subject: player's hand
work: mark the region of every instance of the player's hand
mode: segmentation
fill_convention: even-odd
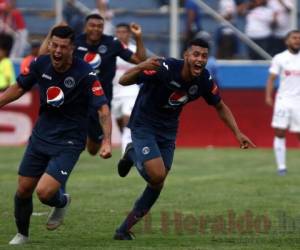
[[[112,149],[111,144],[112,143],[108,142],[103,141],[100,149],[99,152],[100,157],[104,158],[102,159],[107,159],[111,157],[112,155]]]
[[[151,57],[139,64],[140,67],[144,70],[156,70],[161,66],[160,61],[164,58],[155,56],[153,57]]]
[[[272,107],[273,105],[273,101],[272,97],[266,97],[265,101],[268,106]]]
[[[134,36],[136,37],[140,37],[142,33],[142,30],[141,26],[135,23],[131,23],[130,25],[130,29]]]
[[[256,146],[247,136],[242,133],[239,133],[237,136],[237,140],[238,140],[240,144],[240,148],[242,149],[246,149],[250,147],[255,148]]]

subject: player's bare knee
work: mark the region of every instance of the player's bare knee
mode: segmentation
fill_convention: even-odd
[[[33,188],[28,186],[23,185],[19,185],[16,194],[17,192],[17,196],[21,198],[27,198],[31,196],[33,192]]]
[[[97,149],[92,147],[87,147],[87,150],[90,155],[95,156],[98,152],[98,147]]]
[[[162,185],[163,185],[164,181],[166,177],[166,176],[165,172],[152,172],[150,177],[149,183],[153,186],[158,187]]]
[[[41,188],[37,188],[36,191],[38,197],[41,202],[44,203],[48,201],[53,195],[53,191],[52,193],[49,189]]]

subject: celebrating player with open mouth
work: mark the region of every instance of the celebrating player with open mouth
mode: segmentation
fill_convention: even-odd
[[[133,165],[135,165],[140,174],[146,181],[147,185],[144,191],[125,220],[116,231],[113,239],[122,240],[131,240],[132,236],[130,230],[151,208],[158,198],[163,187],[164,181],[171,167],[175,148],[175,142],[178,125],[179,117],[184,105],[202,96],[208,104],[214,106],[220,118],[232,131],[240,145],[241,148],[255,147],[251,140],[240,131],[235,120],[233,115],[228,107],[222,100],[220,96],[218,87],[208,72],[205,68],[208,57],[208,43],[200,39],[196,39],[191,41],[184,55],[184,60],[155,58],[151,58],[127,71],[120,79],[121,85],[128,85],[138,83],[143,83],[130,118],[129,126],[132,132],[132,144],[128,144],[123,157],[119,162],[118,167],[118,172],[121,177],[125,177],[128,173]]]

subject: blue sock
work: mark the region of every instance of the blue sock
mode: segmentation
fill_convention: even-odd
[[[14,211],[15,221],[17,226],[18,232],[22,234],[23,235],[27,236],[29,235],[29,231],[30,219],[33,209],[32,196],[31,196],[28,198],[23,199],[21,198],[16,194],[14,200]]]
[[[48,200],[41,200],[41,202],[52,207],[62,208],[63,207],[67,204],[67,197],[66,197],[61,189],[60,189]]]
[[[156,190],[148,186],[147,186],[144,191],[140,198],[136,201],[133,209],[128,215],[127,217],[121,225],[117,230],[119,232],[128,232],[142,217],[146,215],[158,198],[160,194],[161,190]]]

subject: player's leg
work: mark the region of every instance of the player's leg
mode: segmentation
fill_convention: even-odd
[[[95,156],[98,152],[101,146],[103,135],[102,129],[99,123],[98,114],[94,112],[94,113],[89,116],[88,129],[88,134],[86,148],[90,155]]]
[[[77,150],[66,150],[68,151],[63,151],[51,158],[45,172],[38,183],[36,190],[39,199],[43,203],[49,206],[53,207],[49,215],[46,225],[47,229],[51,230],[55,229],[62,224],[66,211],[71,201],[70,195],[63,192],[61,188],[67,181],[80,155],[81,151]]]
[[[33,210],[32,194],[38,182],[38,181],[44,170],[44,167],[47,163],[47,159],[44,155],[37,151],[31,140],[30,140],[25,152],[19,168],[18,175],[19,173],[17,191],[14,198],[14,212],[15,220],[18,232],[16,236],[8,243],[14,245],[27,243],[29,234],[30,218]]]
[[[276,99],[272,120],[272,124],[271,124],[274,129],[275,137],[274,135],[273,147],[277,166],[277,170],[279,175],[285,175],[286,173],[286,131],[290,124],[290,120],[291,114],[290,109],[286,102],[280,98],[276,98]]]
[[[286,169],[286,130],[282,129],[275,128],[275,135],[273,145],[276,162],[277,166],[278,174],[281,175],[285,175],[287,170]]]
[[[128,240],[132,239],[130,233],[130,229],[142,218],[148,213],[151,208],[158,198],[163,187],[164,181],[172,164],[174,148],[174,143],[171,143],[169,148],[163,147],[159,148],[154,139],[146,141],[142,139],[138,141],[133,134],[133,142],[135,145],[136,160],[135,163],[139,172],[143,178],[147,181],[147,185],[141,196],[136,201],[132,210],[124,221],[121,225],[116,231],[114,238],[120,240]]]
[[[131,113],[134,106],[135,100],[136,99],[135,96],[132,97],[128,96],[130,97],[126,97],[122,98],[122,111],[121,109],[122,117],[122,128],[123,126],[121,142],[122,142],[122,154],[124,154],[125,150],[127,145],[132,142],[131,134],[131,130],[126,126],[128,125]]]

